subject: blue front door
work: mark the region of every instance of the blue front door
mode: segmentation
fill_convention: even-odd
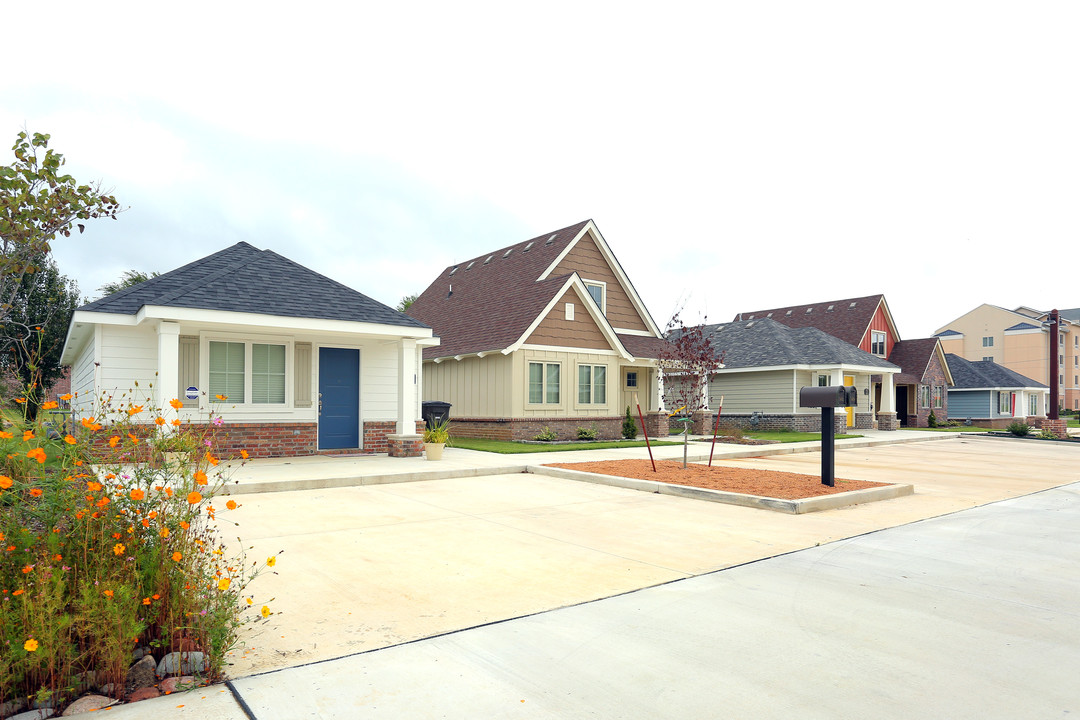
[[[319,352],[319,418],[318,427],[319,449],[359,448],[359,381],[360,365],[359,350],[322,347]]]

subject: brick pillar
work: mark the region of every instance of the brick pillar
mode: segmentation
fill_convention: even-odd
[[[423,456],[424,450],[423,435],[405,435],[391,434],[387,436],[388,450],[389,457],[419,457]]]
[[[669,425],[669,419],[667,414],[663,412],[653,413],[644,415],[647,433],[650,439],[665,439],[668,437]]]
[[[1058,438],[1063,439],[1068,437],[1067,428],[1067,419],[1063,418],[1053,419],[1045,418],[1033,421],[1035,425],[1044,431],[1052,432]]]
[[[897,414],[894,412],[880,412],[877,414],[878,422],[878,430],[894,431],[899,429],[899,423]]]
[[[712,422],[714,418],[714,414],[708,411],[697,411],[692,414],[691,434],[698,435],[711,435],[712,431]]]

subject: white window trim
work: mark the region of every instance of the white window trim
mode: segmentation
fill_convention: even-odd
[[[565,305],[565,320],[570,321],[574,321],[575,317],[575,304],[568,301]]]
[[[626,371],[623,380],[625,390],[633,391],[637,391],[640,386],[641,370],[632,369]],[[629,376],[633,373],[635,380],[635,385],[629,385]]]
[[[881,357],[885,357],[887,350],[887,334],[885,331],[875,330],[871,330],[871,354]],[[874,352],[875,339],[877,336],[881,336],[881,352]]]
[[[575,363],[574,372],[574,407],[585,409],[600,409],[608,407],[611,401],[611,367],[603,363],[580,361]],[[579,396],[579,369],[583,365],[594,369],[590,374],[590,403],[581,403]],[[593,402],[595,391],[595,367],[605,367],[605,401],[601,403]]]
[[[588,292],[589,286],[598,286],[601,290],[601,301],[599,304],[599,308],[602,314],[606,315],[607,287],[607,283],[603,281],[590,280],[582,279],[582,282]]]
[[[199,404],[199,410],[203,412],[211,410],[223,414],[234,412],[248,413],[293,410],[294,372],[294,338],[285,336],[240,334],[215,332],[203,332],[199,334],[200,345],[199,368],[199,383],[201,388]],[[245,348],[244,383],[245,402],[238,403],[231,400],[218,401],[209,395],[209,345],[210,341],[221,342],[243,343]],[[252,344],[285,345],[285,402],[280,404],[276,403],[251,403],[252,391]]]
[[[566,380],[562,361],[554,361],[531,359],[526,361],[525,382],[525,408],[561,408],[564,404]],[[547,365],[559,365],[560,386],[559,390],[560,398],[557,403],[547,403]],[[542,400],[539,404],[531,401],[530,394],[529,367],[534,363],[543,366],[541,394]]]

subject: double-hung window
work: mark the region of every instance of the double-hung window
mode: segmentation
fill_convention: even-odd
[[[578,365],[578,404],[606,404],[606,365]]]
[[[885,356],[886,352],[886,333],[881,331],[871,331],[871,353],[880,356]]]
[[[999,413],[1005,415],[1011,415],[1012,411],[1011,398],[1011,392],[999,392]]]
[[[939,408],[943,407],[944,386],[938,386],[934,385],[933,388],[933,405],[935,408]]]
[[[230,404],[271,404],[284,405],[286,401],[286,346],[282,344],[240,342],[208,341],[209,360],[208,367],[208,394],[211,402],[226,402]]]
[[[926,385],[920,385],[919,388],[920,407],[930,407],[931,401],[930,386]]]
[[[584,281],[584,284],[587,290],[594,300],[602,313],[606,314],[605,301],[605,297],[606,285],[603,283]]]
[[[831,385],[831,376],[828,374],[817,374],[817,386],[822,387],[826,387]]]
[[[561,366],[556,363],[529,362],[529,379],[528,402],[532,404],[560,404],[560,378]]]
[[[1034,416],[1038,415],[1038,395],[1033,393],[1029,395],[1029,415]]]
[[[994,336],[982,336],[982,347],[994,347]]]

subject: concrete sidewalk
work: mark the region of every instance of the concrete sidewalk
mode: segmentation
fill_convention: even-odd
[[[235,655],[231,674],[237,678],[343,656],[595,600],[698,575],[1077,481],[1075,448],[1059,444],[911,433],[950,441],[846,448],[837,452],[837,477],[914,484],[914,496],[832,511],[793,516],[520,473],[294,491],[242,494],[242,507],[220,518],[240,523],[225,536],[241,534],[250,559],[284,551],[273,576],[261,577],[253,586],[258,602],[275,595],[274,616],[245,633],[246,651]],[[234,698],[220,686],[109,711],[116,717],[160,716],[245,717]],[[299,670],[284,670],[272,681],[296,693],[297,709],[366,693],[338,685],[324,689]],[[814,473],[821,460],[817,452],[740,459],[725,457],[724,464]],[[325,462],[321,459],[285,466],[307,478],[307,468]],[[345,474],[323,471],[328,478],[367,477],[354,469]],[[681,447],[657,449],[681,458]],[[527,465],[544,461],[542,456],[528,455]],[[556,453],[551,460],[566,461],[571,453]],[[288,480],[278,465],[274,482]],[[259,478],[244,478],[238,488]]]

